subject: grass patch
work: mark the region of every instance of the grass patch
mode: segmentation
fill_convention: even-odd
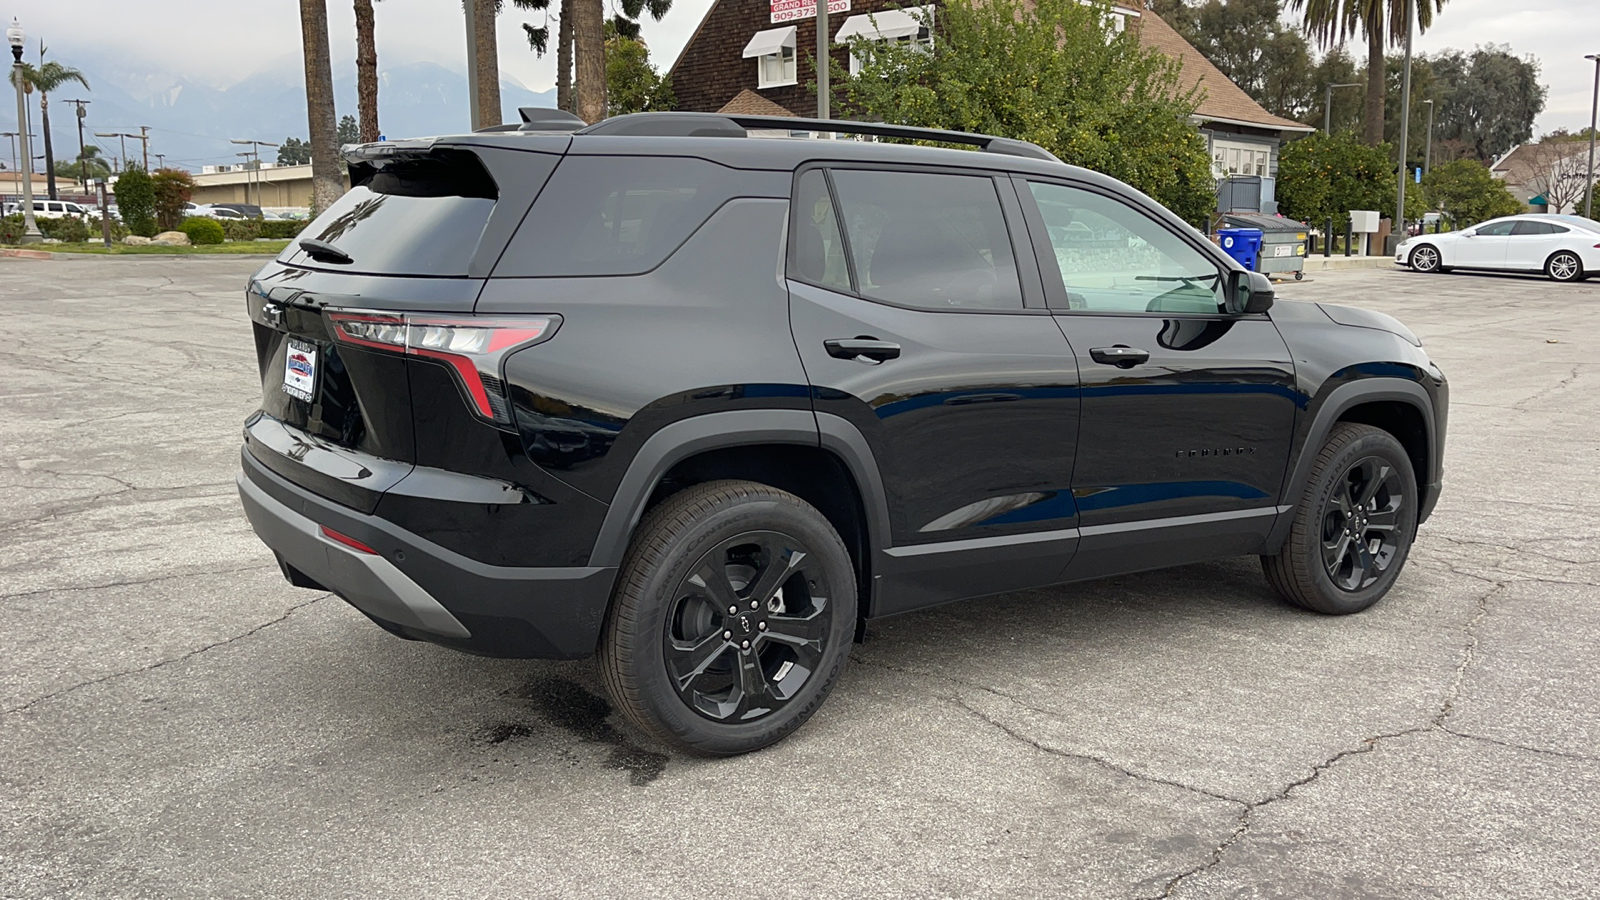
[[[53,252],[107,255],[173,255],[222,254],[278,255],[290,242],[286,240],[268,241],[245,241],[185,247],[137,246],[116,243],[108,250],[101,242],[49,244],[30,244],[23,248]]]

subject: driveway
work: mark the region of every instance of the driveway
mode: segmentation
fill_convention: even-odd
[[[1369,613],[1340,620],[1299,612],[1274,599],[1253,557],[968,602],[875,625],[829,702],[808,726],[771,751],[714,762],[663,753],[611,716],[591,663],[510,662],[475,658],[390,637],[335,597],[289,587],[242,518],[233,487],[242,419],[255,407],[260,385],[241,290],[252,261],[198,258],[0,260],[0,830],[0,897],[1086,897],[1592,897],[1600,828],[1600,543],[1600,285],[1370,270],[1329,273],[1281,288],[1282,296],[1354,303],[1393,313],[1417,331],[1453,382],[1445,493],[1393,594]]]

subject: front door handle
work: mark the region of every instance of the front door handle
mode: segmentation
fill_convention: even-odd
[[[1150,356],[1149,351],[1120,345],[1110,347],[1100,348],[1093,348],[1090,352],[1091,358],[1098,363],[1116,366],[1120,368],[1129,368],[1143,364],[1149,361]]]
[[[843,359],[864,359],[879,362],[899,358],[901,351],[901,346],[895,343],[864,336],[851,339],[830,339],[824,341],[824,346],[830,356]]]

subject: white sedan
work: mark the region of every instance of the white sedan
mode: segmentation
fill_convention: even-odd
[[[1408,266],[1419,272],[1446,272],[1456,268],[1524,272],[1541,272],[1556,281],[1577,281],[1600,272],[1600,223],[1578,215],[1526,214],[1490,220],[1464,230],[1438,234],[1423,234],[1401,241],[1396,252],[1396,264]]]

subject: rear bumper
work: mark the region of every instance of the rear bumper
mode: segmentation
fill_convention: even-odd
[[[597,646],[616,570],[609,567],[530,568],[495,567],[475,561],[420,538],[384,520],[328,501],[275,475],[246,451],[242,457],[243,471],[237,480],[242,505],[254,530],[285,564],[342,598],[386,628],[401,635],[483,655],[520,658],[579,658],[591,655]],[[377,551],[366,554],[323,535],[322,525],[353,538]]]

